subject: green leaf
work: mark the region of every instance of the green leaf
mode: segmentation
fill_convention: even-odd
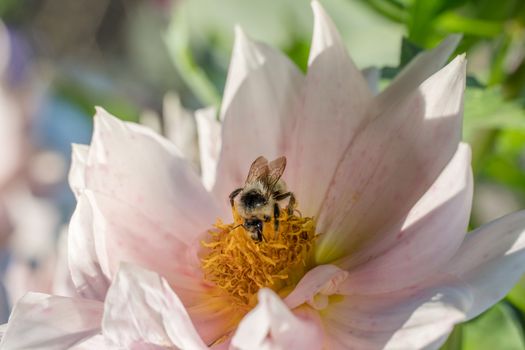
[[[378,13],[393,21],[403,23],[407,21],[407,15],[406,6],[394,0],[360,0],[365,4],[372,8]]]
[[[459,324],[454,327],[454,328],[452,332],[448,338],[446,342],[441,348],[441,350],[461,350],[462,348],[463,334],[463,324]]]
[[[189,30],[187,21],[187,17],[183,10],[179,10],[176,14],[169,27],[165,37],[165,41],[174,64],[183,79],[203,105],[214,106],[218,106],[220,102],[220,97],[218,92],[212,82],[208,77],[205,72],[196,62],[190,45]]]
[[[465,93],[464,124],[464,132],[463,130],[464,139],[468,141],[472,140],[474,133],[480,130],[495,129],[518,129],[525,130],[525,112],[521,106],[515,102],[505,101],[499,88],[482,89],[474,88],[467,88]]]
[[[495,349],[516,350],[524,350],[525,344],[520,325],[512,309],[507,305],[503,303],[499,303],[492,308],[469,323],[464,324],[462,338],[462,350],[491,350]]]
[[[405,37],[402,38],[400,61],[399,68],[403,68],[405,66],[421,52],[423,51],[423,49]]]
[[[493,38],[501,34],[503,30],[503,23],[475,18],[469,18],[453,12],[446,12],[435,19],[435,29],[446,32],[461,32],[466,35],[473,35],[481,37]]]
[[[409,39],[405,37],[402,37],[399,64],[397,67],[383,67],[381,71],[381,78],[391,80],[413,59],[424,49],[414,43]]]
[[[506,186],[513,191],[517,199],[521,198],[522,202],[525,198],[525,166],[523,154],[523,145],[525,145],[525,130],[513,129],[508,129],[500,131],[492,131],[492,140],[488,143],[490,147],[485,147],[485,152],[478,147],[477,153],[479,158],[474,170],[478,177],[488,178],[492,181],[502,184]]]

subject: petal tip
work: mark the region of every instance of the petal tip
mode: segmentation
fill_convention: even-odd
[[[311,3],[311,7],[313,12],[314,18],[314,27],[318,22],[320,23],[324,23],[322,24],[327,25],[329,23],[331,23],[331,19],[324,8],[318,0],[312,0]]]
[[[240,51],[244,51],[252,46],[251,44],[251,40],[244,30],[240,24],[235,24],[234,29],[235,44],[235,48],[239,49]]]
[[[95,130],[94,135],[99,126],[101,129],[110,129],[115,126],[121,122],[118,118],[114,116],[105,109],[104,108],[99,106],[95,106],[96,113],[95,114],[94,118]]]
[[[234,26],[234,30],[235,40],[239,40],[246,39],[247,37],[245,32],[241,25],[238,23],[237,22]]]
[[[258,46],[246,33],[239,24],[236,24],[234,28],[235,38],[233,56],[238,57],[239,61],[235,64],[244,64],[253,69],[263,64],[265,60],[263,55],[260,50]],[[232,62],[234,62],[234,58],[232,58]]]
[[[95,106],[95,112],[96,110],[95,116],[98,115],[109,114],[103,107],[99,106]]]
[[[314,25],[309,60],[309,66],[318,55],[326,49],[333,46],[340,46],[345,52],[345,49],[338,31],[334,23],[319,1],[313,0],[311,3],[314,19]]]
[[[326,14],[323,7],[318,0],[312,0],[310,4],[312,9],[314,13],[314,14],[318,14],[320,15],[322,14],[326,15]]]
[[[467,54],[463,53],[458,55],[447,65],[452,68],[451,70],[455,72],[457,74],[464,76],[466,75],[466,66],[467,62],[466,55]]]

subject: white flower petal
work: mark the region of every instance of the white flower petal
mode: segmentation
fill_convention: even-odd
[[[369,122],[353,141],[331,181],[331,186],[323,204],[323,209],[318,220],[318,232],[323,233],[316,256],[319,263],[327,263],[351,253],[380,238],[384,232],[402,219],[436,179],[457,149],[461,135],[463,96],[465,81],[465,58],[460,56],[422,84],[420,88],[409,97],[381,115],[371,118]]]
[[[236,28],[236,37],[221,109],[222,131],[222,146],[217,168],[217,180],[213,191],[224,204],[224,214],[229,212],[227,197],[231,191],[244,184],[250,164],[259,156],[263,155],[269,159],[273,159],[284,154],[284,143],[289,132],[293,126],[293,108],[298,104],[303,76],[288,58],[281,53],[263,44],[254,42],[247,38],[240,28]]]
[[[316,350],[321,349],[324,341],[322,331],[319,326],[314,320],[300,318],[294,315],[277,295],[272,291],[268,289],[261,289],[258,294],[258,305],[244,317],[232,339],[232,348],[239,350],[276,350],[293,349]]]
[[[184,156],[188,160],[198,169],[199,151],[198,146],[196,121],[194,115],[183,107],[177,94],[173,93],[167,93],[164,98],[163,113],[165,136],[174,143]]]
[[[88,195],[81,193],[77,200],[77,206],[70,222],[68,240],[68,262],[72,280],[79,294],[86,298],[100,300],[104,300],[106,292],[109,286],[109,275],[106,256],[104,247],[99,246],[105,243],[105,239],[101,239],[100,230],[94,230],[101,219],[95,220],[94,215],[99,215],[98,212],[93,212]],[[105,268],[104,270],[101,265],[101,257]],[[97,244],[100,252],[97,255]],[[95,243],[97,235],[99,243]],[[99,249],[103,249],[102,254]]]
[[[212,107],[195,111],[195,115],[197,126],[200,157],[201,178],[206,189],[211,190],[215,182],[217,164],[221,147],[221,123],[216,118],[216,112],[215,108]]]
[[[525,210],[508,216],[482,227],[468,235],[456,255],[440,273],[436,273],[423,283],[401,291],[375,295],[347,295],[342,303],[335,303],[325,310],[325,326],[330,336],[347,344],[351,335],[353,344],[359,344],[359,339],[367,344],[369,340],[373,340],[376,347],[391,349],[437,349],[446,339],[454,324],[473,318],[501,299],[525,271]],[[343,294],[356,292],[349,288],[339,292]]]
[[[91,350],[95,349],[106,350],[122,350],[122,348],[109,344],[102,334],[98,334],[85,340],[68,349],[69,350]],[[148,350],[147,348],[143,350]],[[131,349],[134,350],[136,349]]]
[[[177,296],[171,289],[166,280],[155,273],[127,264],[123,264],[109,290],[107,295],[102,326],[103,332],[107,339],[118,345],[128,348],[137,342],[166,347],[175,346],[181,349],[207,349],[192,323],[183,305]]]
[[[77,199],[85,188],[85,169],[86,167],[89,149],[89,146],[85,145],[77,144],[72,144],[71,166],[68,177],[69,184],[74,194]]]
[[[444,40],[438,46],[431,50],[420,53],[401,71],[387,88],[377,96],[374,101],[379,112],[405,98],[417,88],[420,84],[437,71],[442,68],[456,48],[460,41],[462,36],[458,34],[454,34],[449,36]]]
[[[467,312],[467,316],[470,320],[504,297],[511,288],[525,272],[525,210],[507,216],[487,224],[468,234],[465,240],[457,252],[455,257],[451,260],[444,272],[456,276],[467,285],[474,297],[474,304]]]
[[[329,296],[338,292],[340,285],[348,276],[348,272],[345,271],[334,265],[320,265],[309,271],[302,278],[291,293],[284,299],[287,306],[291,309],[295,308],[306,302],[315,307],[315,296],[319,293]]]
[[[177,149],[167,140],[162,138],[149,129],[140,125],[123,123],[98,107],[95,119],[95,129],[88,157],[88,166],[86,170],[86,187],[94,192],[101,193],[124,203],[139,212],[162,231],[169,232],[185,242],[190,243],[198,239],[210,226],[216,220],[218,209],[214,200],[205,189],[197,175],[180,155]],[[125,211],[120,211],[115,207],[115,217],[125,218],[130,214]]]
[[[116,200],[111,197],[89,191],[85,191],[93,213],[93,230],[95,237],[95,245],[98,259],[105,275],[111,279],[117,271],[122,261],[130,262],[142,266],[158,273],[165,277],[185,303],[191,304],[195,299],[199,299],[206,285],[202,279],[200,266],[196,251],[199,241],[193,245],[189,245],[182,241],[171,231],[165,231],[160,227],[143,215],[140,211],[124,202]],[[69,254],[75,254],[74,250]],[[127,215],[122,215],[123,211]]]
[[[472,175],[470,165],[470,147],[461,143],[455,155],[431,187],[419,200],[404,219],[400,230],[398,224],[372,247],[359,251],[336,264],[342,268],[351,271],[345,282],[347,289],[357,294],[384,293],[405,288],[427,278],[437,271],[451,259],[461,244],[467,229],[472,199]],[[350,269],[353,265],[363,262],[354,269]]]
[[[21,299],[16,305],[9,320],[8,326],[0,344],[0,348],[12,350],[22,349],[27,350],[35,349],[56,350],[67,349],[96,334],[100,331],[100,323],[102,318],[103,304],[97,301],[53,296],[37,293],[29,293]]]
[[[290,189],[296,193],[301,212],[308,216],[317,216],[335,170],[351,141],[365,118],[365,112],[372,99],[372,93],[369,89],[367,83],[348,55],[334,24],[317,1],[312,1],[314,16],[314,29],[307,76],[302,100],[297,112],[298,116],[295,131],[288,136],[287,142],[289,149],[288,167],[285,176]]]
[[[435,348],[431,345],[440,344],[450,332],[454,324],[464,320],[464,315],[461,310],[468,307],[473,299],[466,289],[443,286],[420,290],[409,290],[372,296],[357,295],[344,297],[341,301],[335,302],[323,311],[323,319],[330,349],[345,349],[351,347],[362,349],[394,349],[405,350]]]
[[[71,274],[68,262],[68,241],[69,237],[68,228],[65,224],[60,230],[58,238],[56,254],[50,259],[54,264],[52,271],[52,292],[56,295],[70,297],[80,297],[72,280]]]

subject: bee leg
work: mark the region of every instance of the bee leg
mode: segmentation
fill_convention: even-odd
[[[289,197],[289,201],[287,207],[288,214],[291,215],[293,214],[296,203],[296,200],[294,194],[291,192],[288,192],[284,193],[280,193],[274,196],[274,199],[278,201],[280,201]]]
[[[234,198],[241,192],[243,188],[236,188],[229,196],[229,198],[231,206],[232,208],[234,205]]]
[[[255,233],[255,237],[254,238],[252,234],[252,238],[258,242],[261,242],[266,239],[265,238],[263,234],[263,226],[257,226],[254,233]],[[263,224],[261,223],[261,225],[265,225]]]
[[[277,234],[279,227],[279,223],[280,209],[278,204],[276,202],[274,205],[274,213],[273,211],[274,217],[274,235],[277,236]],[[275,238],[277,238],[276,236]]]
[[[286,193],[276,192],[273,197],[276,201],[280,201],[285,199],[291,196],[293,194],[290,192],[284,192]]]
[[[294,211],[296,204],[296,199],[293,193],[289,192],[290,194],[289,203],[288,201],[287,210],[289,215],[292,215]]]

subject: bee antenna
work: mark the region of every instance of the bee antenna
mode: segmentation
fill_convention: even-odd
[[[243,224],[239,224],[235,226],[229,231],[232,231],[236,229],[241,226],[243,226]]]

